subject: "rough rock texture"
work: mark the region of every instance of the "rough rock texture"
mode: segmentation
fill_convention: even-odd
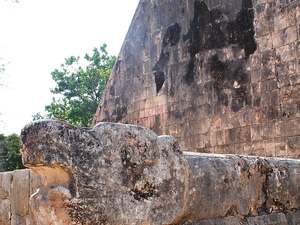
[[[300,0],[294,0],[159,0],[141,0],[136,12],[95,117],[94,124],[104,121],[127,123],[145,126],[153,130],[158,134],[169,134],[175,137],[185,150],[212,153],[232,153],[264,156],[299,157],[300,137],[300,98],[299,94],[300,74]]]
[[[169,136],[157,136],[154,132],[138,126],[107,123],[100,123],[91,130],[74,127],[61,121],[45,120],[26,125],[21,134],[23,163],[37,173],[45,177],[47,185],[31,198],[32,207],[40,224],[88,224],[169,224],[180,214],[184,204],[187,162],[181,155],[180,147],[175,139]]]
[[[237,222],[247,217],[252,225],[251,216],[269,214],[274,211],[285,212],[291,212],[300,208],[300,161],[291,159],[265,158],[231,155],[218,155],[198,153],[182,153],[178,143],[172,136],[158,136],[150,130],[139,126],[110,123],[101,123],[89,130],[72,126],[63,121],[53,120],[42,120],[31,123],[24,127],[21,134],[23,163],[37,173],[45,178],[46,186],[30,198],[35,217],[41,225],[52,224],[143,224],[201,224],[201,220],[211,219],[213,221],[217,219],[227,221],[232,215]]]

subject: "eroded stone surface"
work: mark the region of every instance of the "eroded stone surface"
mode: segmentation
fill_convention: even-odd
[[[31,198],[31,202],[40,224],[50,224],[56,222],[56,224],[135,224],[167,224],[172,222],[180,213],[183,207],[186,178],[185,173],[187,166],[186,159],[181,157],[181,150],[176,140],[169,136],[158,136],[153,132],[145,128],[131,125],[124,125],[109,123],[100,123],[91,130],[74,127],[64,122],[53,120],[44,120],[29,124],[22,131],[22,146],[23,163],[44,177],[48,184]],[[68,213],[55,214],[66,208]]]
[[[212,218],[234,216],[238,218],[266,214],[276,211],[282,211],[300,208],[300,161],[298,160],[230,155],[218,155],[181,152],[178,142],[172,136],[158,136],[150,130],[139,126],[109,123],[101,123],[89,130],[72,126],[63,121],[53,120],[41,120],[29,124],[23,129],[21,134],[23,163],[46,178],[47,185],[30,198],[35,216],[40,224],[107,224],[184,224]]]

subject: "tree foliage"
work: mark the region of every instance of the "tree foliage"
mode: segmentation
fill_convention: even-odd
[[[42,116],[39,112],[33,116],[34,120],[42,118],[54,118],[66,120],[75,125],[87,127],[91,125],[94,113],[95,113],[109,77],[116,59],[116,56],[109,56],[106,50],[107,45],[105,44],[98,49],[94,47],[92,55],[85,54],[84,58],[86,66],[84,67],[81,66],[80,57],[71,56],[71,57],[65,59],[65,63],[61,64],[60,69],[55,69],[51,74],[53,79],[56,83],[56,87],[50,91],[55,95],[50,105],[45,106],[46,115]]]
[[[13,171],[11,170],[21,169],[25,168],[22,163],[20,151],[20,137],[16,134],[12,134],[8,136],[6,136],[2,134],[0,134],[0,157],[1,155],[0,162],[0,170],[5,171]]]

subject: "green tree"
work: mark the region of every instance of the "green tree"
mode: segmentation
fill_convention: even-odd
[[[0,170],[3,171],[10,171],[18,169],[22,169],[25,168],[22,163],[20,151],[20,137],[16,134],[12,134],[8,136],[6,136],[2,134],[0,134],[0,157],[1,155],[0,162]]]
[[[113,67],[116,60],[116,56],[109,56],[106,50],[107,45],[104,44],[98,49],[94,47],[92,55],[85,54],[84,58],[86,66],[82,67],[82,62],[80,62],[80,57],[71,56],[71,57],[65,59],[65,62],[61,65],[60,69],[55,69],[51,74],[53,79],[56,83],[56,87],[50,91],[54,94],[54,96],[50,105],[45,106],[46,115],[43,116],[39,113],[33,115],[33,120],[44,118],[54,118],[66,120],[72,124],[87,127],[91,125],[93,116],[97,109],[100,100]]]

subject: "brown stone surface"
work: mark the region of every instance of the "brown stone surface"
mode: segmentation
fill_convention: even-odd
[[[233,155],[220,155],[182,152],[177,141],[172,136],[158,136],[150,130],[139,126],[110,123],[100,123],[91,130],[72,126],[63,121],[55,120],[40,120],[26,125],[21,134],[23,163],[45,178],[46,186],[31,197],[31,203],[36,220],[41,224],[103,224],[186,224],[208,219],[212,221],[219,217],[220,221],[237,221],[246,220],[249,225],[254,225],[256,220],[261,221],[268,220],[267,224],[271,224],[272,218],[282,218],[282,224],[299,219],[298,215],[291,210],[300,209],[300,161],[291,159],[268,158]],[[271,212],[283,212],[278,215]]]
[[[300,133],[299,124],[300,114],[299,110],[300,38],[299,34],[300,20],[300,2],[272,0],[267,1],[235,0],[196,0],[184,1],[180,0],[146,1],[141,0],[121,50],[116,64],[100,103],[93,124],[103,121],[127,123],[145,126],[153,130],[158,134],[169,134],[175,137],[186,151],[221,153],[233,153],[264,156],[273,156],[298,158],[300,141],[298,137]]]

